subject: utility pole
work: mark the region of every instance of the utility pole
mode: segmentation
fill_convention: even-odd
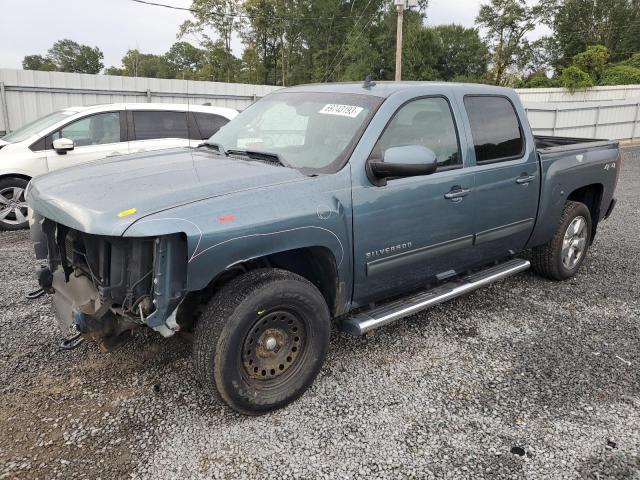
[[[403,23],[404,11],[406,0],[395,0],[395,4],[397,12],[397,27],[396,50],[396,55],[395,78],[396,81],[401,81],[402,57],[403,29]]]

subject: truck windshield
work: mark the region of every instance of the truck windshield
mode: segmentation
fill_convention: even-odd
[[[31,122],[17,129],[11,133],[3,137],[2,140],[12,143],[21,142],[45,130],[49,127],[78,112],[67,110],[60,110],[62,111],[57,111]]]
[[[206,143],[212,143],[226,151],[236,152],[257,151],[267,154],[273,154],[282,159],[282,163],[308,173],[328,173],[336,171],[342,167],[359,139],[375,111],[383,99],[377,96],[353,94],[301,92],[274,93],[257,102],[245,110],[211,137]]]

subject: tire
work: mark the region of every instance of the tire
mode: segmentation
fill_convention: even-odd
[[[330,325],[330,314],[323,296],[313,284],[302,277],[287,271],[275,269],[261,269],[248,272],[232,280],[214,296],[196,325],[194,337],[194,359],[196,372],[204,385],[236,411],[249,415],[260,415],[283,407],[300,397],[312,383],[323,365],[329,345]]]
[[[15,177],[0,178],[0,230],[19,230],[28,228],[27,211],[27,205],[25,201],[24,194],[28,181],[24,179]]]
[[[563,280],[573,277],[582,264],[586,256],[591,242],[592,230],[592,222],[590,212],[585,204],[573,201],[568,201],[563,210],[558,227],[552,239],[547,243],[533,249],[531,257],[533,270],[540,275],[555,280]],[[566,256],[572,252],[573,256]],[[567,231],[571,228],[571,232]]]

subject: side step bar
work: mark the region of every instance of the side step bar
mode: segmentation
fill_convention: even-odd
[[[513,259],[441,285],[429,290],[375,307],[373,309],[358,313],[344,320],[341,325],[341,329],[354,335],[362,335],[370,331],[391,323],[396,320],[408,316],[435,305],[457,297],[479,288],[516,274],[528,269],[530,265],[530,261],[519,259]]]

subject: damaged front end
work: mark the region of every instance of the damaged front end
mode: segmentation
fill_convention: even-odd
[[[70,228],[35,214],[31,224],[31,235],[35,245],[36,257],[48,263],[39,270],[37,276],[41,287],[53,296],[57,321],[65,335],[81,334],[85,338],[96,340],[104,351],[112,350],[123,342],[134,328],[143,325],[148,326],[165,336],[172,336],[179,328],[176,317],[178,309],[186,293],[187,244],[183,234],[176,234],[147,238],[128,238],[87,234]]]

